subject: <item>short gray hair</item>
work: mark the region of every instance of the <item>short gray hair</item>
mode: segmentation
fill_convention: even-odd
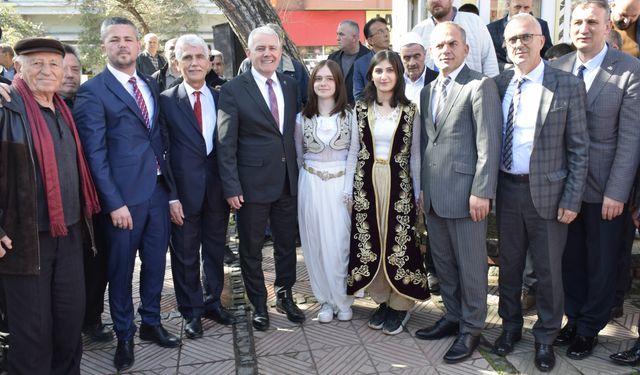
[[[345,25],[351,28],[357,36],[359,33],[359,27],[358,23],[352,20],[344,20],[340,22],[339,25]]]
[[[218,50],[214,49],[212,49],[211,52],[211,56],[214,57],[220,57],[221,61],[224,62],[224,56],[222,52]]]
[[[201,48],[205,56],[209,56],[209,47],[207,43],[203,39],[198,36],[194,34],[186,34],[181,36],[177,39],[174,52],[177,60],[181,60],[184,53],[185,46],[197,47]]]
[[[149,40],[154,37],[157,39],[158,39],[158,36],[154,33],[148,33],[144,35],[143,39],[146,45],[146,42],[147,44]]]
[[[508,20],[507,25],[514,21],[527,21],[533,24],[536,28],[538,33],[542,35],[542,30],[541,26],[539,22],[535,17],[530,14],[525,13],[521,13],[511,17],[509,21]],[[506,28],[505,26],[505,30],[506,32]]]
[[[278,40],[279,45],[282,46],[282,42],[278,33],[273,29],[267,26],[261,26],[254,29],[253,29],[249,35],[247,44],[249,49],[251,49],[254,43],[254,40],[257,35],[267,35],[276,36]]]
[[[100,38],[103,43],[105,39],[107,32],[107,27],[115,25],[129,25],[134,29],[135,33],[136,39],[139,39],[139,34],[138,30],[136,26],[133,22],[126,18],[122,17],[111,17],[104,20],[101,25],[100,30]]]

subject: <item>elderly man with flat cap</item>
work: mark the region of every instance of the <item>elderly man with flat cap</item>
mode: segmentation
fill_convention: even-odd
[[[90,217],[101,209],[71,113],[65,103],[56,93],[62,85],[64,48],[60,42],[51,39],[29,38],[17,43],[14,48],[18,56],[16,64],[20,76],[15,77],[10,93],[11,99],[0,110],[0,270],[6,295],[11,347],[8,359],[10,374],[79,374],[82,351],[81,330],[85,298],[84,290],[83,249],[84,233],[90,233]]]

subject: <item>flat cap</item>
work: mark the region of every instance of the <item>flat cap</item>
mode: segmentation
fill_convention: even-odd
[[[65,57],[65,51],[63,46],[61,42],[57,40],[48,38],[26,38],[17,42],[14,47],[14,50],[17,55],[24,55],[39,52],[48,52],[57,53]]]

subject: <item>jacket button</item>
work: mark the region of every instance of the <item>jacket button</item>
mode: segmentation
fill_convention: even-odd
[[[282,161],[283,163],[287,161],[286,160],[285,157],[282,157],[281,159],[281,163]]]

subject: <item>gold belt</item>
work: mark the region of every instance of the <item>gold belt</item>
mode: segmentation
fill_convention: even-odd
[[[335,173],[331,173],[326,171],[320,171],[313,168],[303,163],[303,168],[308,172],[319,177],[320,178],[324,181],[325,181],[345,175],[345,171],[339,171]]]
[[[389,163],[389,161],[384,159],[376,158],[375,161],[375,163],[383,165],[388,165]]]

